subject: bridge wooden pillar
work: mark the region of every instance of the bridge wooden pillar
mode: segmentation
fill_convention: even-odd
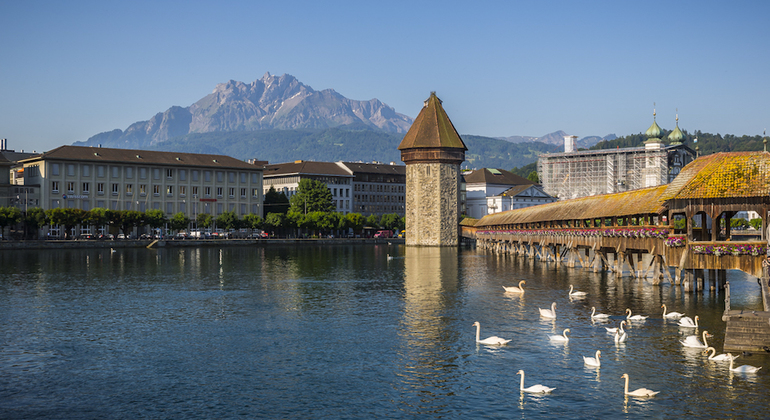
[[[684,270],[684,280],[683,278],[684,291],[689,293],[693,292],[692,287],[693,289],[693,282],[694,276],[692,270]]]
[[[694,274],[695,274],[696,283],[695,288],[697,291],[701,291],[704,289],[705,275],[705,271],[702,269],[696,269]]]
[[[717,278],[716,271],[718,271],[714,269],[710,269],[708,270],[709,290],[714,291],[717,289]]]

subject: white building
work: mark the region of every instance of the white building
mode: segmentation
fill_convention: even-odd
[[[543,191],[542,187],[525,178],[501,169],[494,169],[484,168],[464,175],[465,185],[465,203],[466,215],[472,218],[479,219],[486,215],[514,209],[532,206],[556,201],[556,198],[549,195]]]

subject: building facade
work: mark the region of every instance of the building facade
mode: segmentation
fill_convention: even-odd
[[[472,218],[479,219],[489,214],[556,201],[558,199],[544,192],[542,186],[538,185],[527,179],[502,169],[483,168],[464,174],[466,194],[466,215]]]
[[[538,176],[545,192],[560,199],[567,199],[618,192],[661,185],[671,182],[683,167],[695,159],[695,152],[681,142],[684,136],[679,129],[677,116],[677,128],[668,135],[669,145],[665,145],[662,138],[663,131],[654,120],[652,125],[646,132],[648,139],[643,147],[566,152],[557,153],[541,154],[538,160]],[[565,145],[569,142],[565,138]]]
[[[353,176],[353,211],[366,216],[375,215],[380,217],[385,214],[396,214],[403,218],[405,214],[406,166],[393,163],[388,164],[376,163],[363,163],[343,162],[342,164]]]
[[[229,156],[72,146],[62,146],[48,152],[19,161],[24,186],[38,191],[36,204],[44,209],[63,208],[126,210],[146,211],[151,209],[164,211],[168,217],[180,212],[193,219],[200,213],[210,214],[215,217],[228,210],[242,216],[252,213],[262,216],[262,165],[248,163]]]
[[[353,206],[352,202],[353,198],[352,188],[354,176],[340,163],[330,162],[320,162],[299,160],[291,163],[269,164],[265,166],[264,177],[263,196],[272,186],[278,192],[283,192],[289,199],[296,194],[300,180],[305,179],[320,181],[327,185],[332,195],[332,200],[336,211],[346,214],[352,212]]]

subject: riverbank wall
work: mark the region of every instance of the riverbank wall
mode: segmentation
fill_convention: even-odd
[[[126,248],[159,247],[214,247],[237,246],[266,246],[289,245],[326,245],[375,244],[405,244],[405,238],[391,238],[387,239],[373,238],[320,238],[316,239],[294,238],[280,238],[278,239],[212,239],[158,240],[155,244],[153,240],[42,240],[20,241],[0,241],[0,250],[41,249],[53,249]]]

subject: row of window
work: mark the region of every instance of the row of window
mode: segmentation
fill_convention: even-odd
[[[187,203],[183,202],[176,203],[172,202],[166,202],[164,207],[162,202],[152,202],[150,203],[142,202],[111,200],[107,202],[103,200],[97,200],[94,208],[106,208],[105,205],[109,205],[109,210],[134,210],[142,212],[146,211],[150,209],[157,210],[163,210],[169,215],[179,212],[185,213],[190,217],[194,217],[200,213],[211,214],[215,216],[222,213],[226,210],[232,212],[237,212],[242,216],[250,213],[257,214],[261,214],[261,210],[259,204],[253,204],[250,206],[245,203],[241,203],[236,206],[236,203],[190,203],[189,213]],[[59,208],[63,204],[68,208],[79,208],[86,211],[91,210],[91,202],[88,200],[63,200],[55,199],[51,201],[51,208]]]
[[[375,185],[371,184],[367,185],[359,184],[354,184],[354,191],[384,192],[399,193],[405,193],[405,185]]]
[[[356,201],[367,202],[397,202],[404,203],[404,196],[377,195],[370,195],[362,194],[364,195],[355,194],[354,197]]]
[[[201,188],[203,188],[203,197],[212,197],[212,187],[206,186],[203,187],[193,186],[190,189],[193,197],[197,197]],[[67,181],[66,184],[66,193],[71,194],[76,194],[76,182]],[[82,182],[80,193],[86,195],[91,193],[91,182]],[[121,184],[115,183],[111,183],[111,195],[120,195]],[[60,181],[51,181],[51,189],[52,193],[60,193]],[[133,195],[134,191],[134,184],[124,184],[124,191],[125,195]],[[147,194],[147,184],[138,184],[138,193],[143,196]],[[105,183],[96,183],[96,192],[100,195],[104,194]],[[173,196],[175,188],[172,184],[165,187],[165,194],[168,196]],[[185,197],[187,193],[187,186],[178,186],[179,197]],[[152,185],[153,195],[158,196],[161,194],[161,185]],[[227,190],[229,198],[234,198],[236,193],[236,187],[229,187]],[[216,187],[216,197],[224,197],[224,187]],[[248,190],[247,188],[239,188],[240,198],[246,198]],[[259,190],[258,188],[251,188],[252,197],[257,198]]]
[[[117,166],[95,165],[96,177],[104,178],[109,171],[111,178],[120,178],[125,175],[125,179],[133,179],[137,171],[139,179],[146,179],[151,172],[153,180],[160,180],[163,173],[165,173],[165,178],[172,181],[176,174],[180,181],[187,181],[188,175],[188,171],[192,182],[198,182],[201,178],[206,182],[212,182],[212,174],[218,183],[222,183],[227,177],[227,182],[233,184],[238,180],[242,184],[246,184],[250,175],[245,172],[200,170],[174,169],[168,168],[164,170],[157,168],[151,168],[139,167],[138,169],[130,166]],[[77,176],[78,168],[82,177],[92,177],[91,164],[64,164],[66,171],[66,176],[73,177]],[[60,163],[51,163],[51,176],[61,176]],[[251,173],[251,182],[255,184],[259,182],[259,173]],[[35,170],[38,168],[34,166]]]

